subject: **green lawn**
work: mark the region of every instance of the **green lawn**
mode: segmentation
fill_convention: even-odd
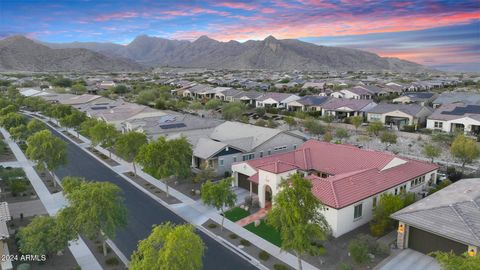
[[[245,226],[244,228],[252,232],[266,240],[279,247],[281,246],[281,240],[279,232],[277,231],[272,227],[268,225],[262,220],[259,226],[255,227],[254,223],[251,223]]]
[[[250,214],[249,212],[239,207],[235,207],[225,212],[225,217],[233,222],[235,222],[242,219],[243,218],[249,216]]]

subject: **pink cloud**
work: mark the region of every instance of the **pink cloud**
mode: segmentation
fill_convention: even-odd
[[[130,11],[124,11],[126,12],[121,12],[106,14],[98,16],[93,20],[98,21],[105,21],[114,20],[125,19],[134,18],[139,16],[139,14],[138,12]]]
[[[249,11],[254,10],[258,8],[258,5],[240,2],[219,2],[221,3],[216,3],[215,6],[228,7],[226,8],[238,9],[247,10]]]

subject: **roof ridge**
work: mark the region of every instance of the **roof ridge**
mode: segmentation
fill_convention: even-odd
[[[335,204],[335,207],[338,208],[339,208],[339,204],[336,192],[335,193],[335,188],[333,184],[333,181],[327,181],[329,182],[331,187],[334,200]]]
[[[479,242],[480,242],[480,236],[476,234],[478,233],[473,229],[473,225],[469,219],[463,215],[464,213],[458,206],[459,203],[456,203],[449,206],[454,210],[454,211],[457,215],[463,222],[466,226],[468,230],[472,233],[473,237]]]

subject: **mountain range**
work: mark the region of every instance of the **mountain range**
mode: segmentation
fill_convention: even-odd
[[[158,67],[163,66],[220,69],[247,69],[292,70],[381,71],[410,72],[420,72],[428,70],[424,66],[411,62],[395,58],[385,58],[369,52],[359,50],[337,47],[321,46],[293,39],[287,39],[279,40],[271,36],[259,41],[250,40],[242,43],[236,41],[222,42],[203,36],[192,42],[183,40],[172,40],[141,35],[126,45],[107,43],[88,42],[56,43],[35,42],[24,37],[15,36],[0,41],[0,70],[52,71],[57,70],[88,71],[96,70],[115,71],[140,70],[144,67]]]

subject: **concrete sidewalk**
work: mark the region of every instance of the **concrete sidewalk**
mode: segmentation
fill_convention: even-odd
[[[50,193],[45,185],[33,168],[34,164],[28,160],[17,144],[10,139],[10,134],[0,127],[0,131],[5,138],[5,142],[7,143],[17,159],[17,163],[10,163],[10,167],[19,167],[23,168],[28,178],[45,208],[50,216],[54,216],[58,211],[67,205],[67,202],[61,191],[52,195]],[[69,242],[69,248],[78,264],[82,269],[101,270],[102,268],[94,256],[81,237],[78,240]]]
[[[220,224],[222,217],[218,211],[212,207],[208,207],[199,201],[196,201],[169,186],[169,194],[175,197],[183,203],[170,205],[160,199],[152,194],[147,190],[122,174],[120,172],[133,171],[133,165],[112,153],[111,158],[121,165],[113,167],[109,165],[105,162],[86,149],[91,145],[91,141],[80,134],[80,139],[85,143],[78,144],[63,133],[60,133],[66,138],[82,148],[85,151],[136,187],[149,196],[177,214],[190,223],[199,226],[209,219],[211,219]],[[287,252],[282,251],[280,248],[229,220],[225,218],[224,227],[259,247],[289,266],[296,268],[298,264],[297,257]],[[137,174],[148,182],[166,192],[165,184],[146,173],[141,170],[140,166],[137,165]],[[302,264],[304,270],[318,269],[304,260]],[[99,146],[95,146],[96,149],[109,157],[109,151],[106,150]],[[242,250],[237,248],[236,252],[245,256],[245,254]],[[69,130],[70,133],[77,136],[76,132]],[[53,128],[55,128],[47,123],[46,124]],[[45,122],[44,119],[38,119]],[[255,261],[257,259],[252,257]]]

